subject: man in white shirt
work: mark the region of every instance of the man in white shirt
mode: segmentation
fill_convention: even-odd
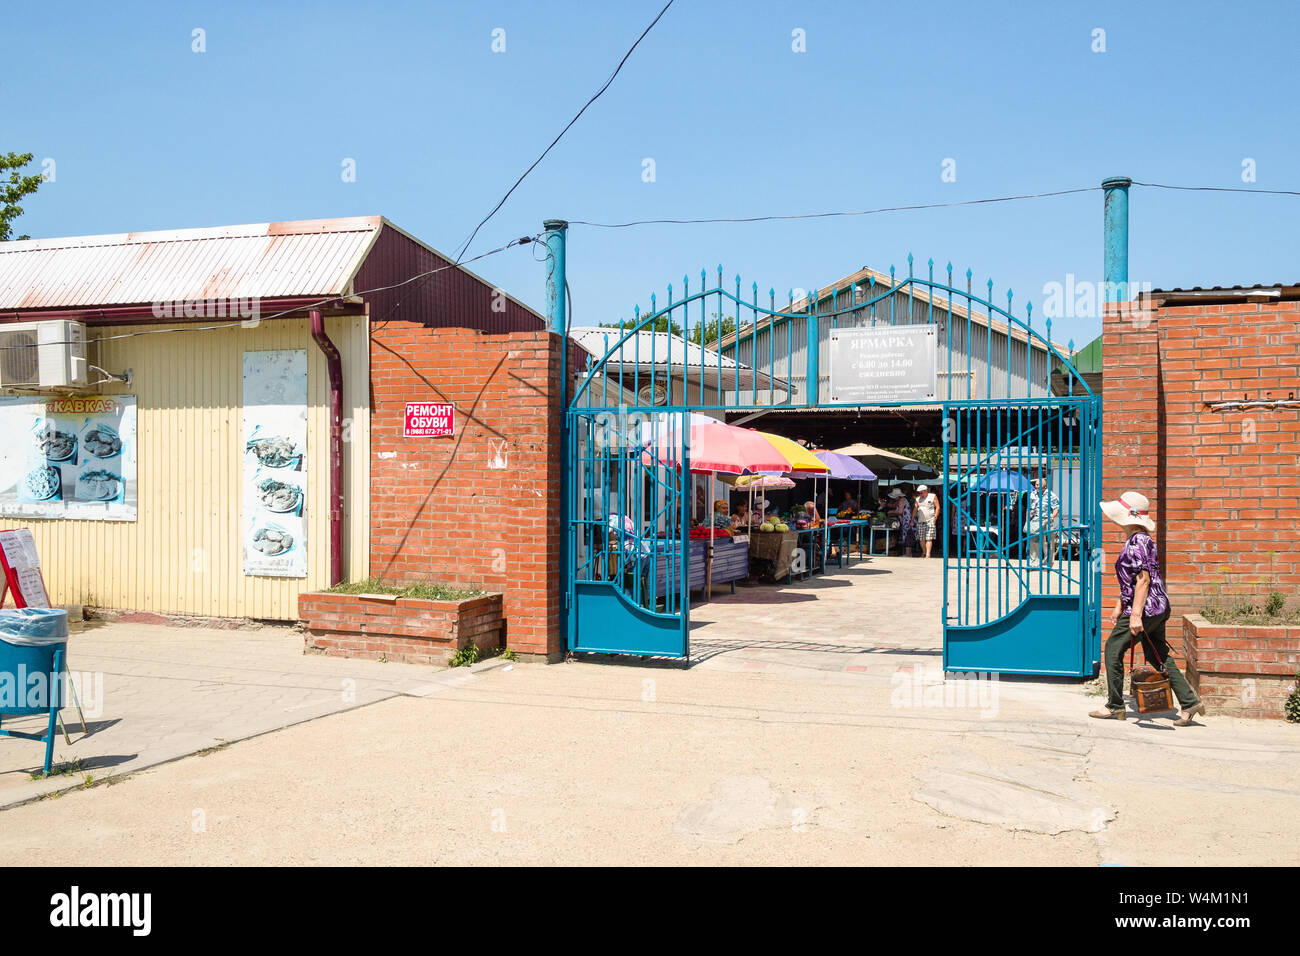
[[[1033,490],[1029,496],[1029,508],[1026,532],[1028,537],[1029,563],[1031,567],[1051,567],[1057,547],[1057,534],[1059,510],[1059,500],[1050,487],[1048,477],[1042,476],[1033,482]]]
[[[918,486],[915,508],[917,538],[922,547],[923,557],[929,558],[936,537],[937,507],[937,498],[929,493],[928,486],[923,484]]]

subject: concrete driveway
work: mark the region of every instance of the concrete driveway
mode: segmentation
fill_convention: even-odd
[[[806,584],[797,622],[724,599],[696,616],[699,662],[691,667],[608,658],[552,665],[500,665],[467,675],[428,696],[402,695],[249,739],[218,751],[161,765],[122,780],[11,808],[0,831],[0,861],[44,860],[71,864],[93,858],[107,865],[252,863],[390,864],[722,863],[1295,865],[1300,853],[1300,739],[1293,725],[1210,716],[1193,728],[1173,729],[1168,718],[1104,722],[1084,716],[1097,702],[1081,684],[1062,681],[941,682],[915,620],[901,612],[883,618],[868,600],[857,628],[811,637],[809,622],[837,601],[867,600],[866,591]],[[899,559],[904,565],[877,564],[888,575],[931,574],[924,562]],[[894,648],[858,642],[868,628],[894,635]]]
[[[49,778],[35,779],[42,769],[44,743],[16,738],[0,738],[0,807],[144,768],[305,721],[400,695],[424,696],[439,691],[454,674],[437,677],[429,667],[302,655],[302,636],[290,627],[271,626],[222,629],[91,622],[69,636],[68,661],[87,726],[83,728],[71,699],[61,714],[71,743],[60,732],[54,751],[54,771]],[[4,718],[4,728],[44,734],[45,718]]]

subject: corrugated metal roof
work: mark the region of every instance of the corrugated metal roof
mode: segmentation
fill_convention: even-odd
[[[665,365],[716,370],[720,367],[725,370],[749,369],[713,350],[704,348],[672,333],[641,330],[633,334],[610,357],[608,364],[645,367]],[[575,327],[570,329],[570,338],[599,361],[618,343],[621,336],[627,333],[626,329],[597,327]]]
[[[737,385],[741,390],[780,387],[784,392],[789,384],[721,355],[717,351],[689,342],[677,334],[640,329],[616,349],[620,337],[627,333],[627,329],[600,327],[576,327],[570,329],[570,339],[597,360],[611,353],[604,370],[611,376],[640,374],[645,376],[652,367],[673,378],[678,370],[681,379],[715,385],[723,392]]]
[[[1182,287],[1166,289],[1152,289],[1151,294],[1172,293],[1226,292],[1240,292],[1244,293],[1256,290],[1264,290],[1285,289],[1289,287],[1300,287],[1300,282],[1280,282],[1278,283],[1259,283],[1250,286],[1240,285],[1204,287]]]
[[[0,310],[71,308],[218,299],[345,295],[351,292],[351,282],[384,223],[381,216],[240,225],[220,227],[17,241],[0,243]]]
[[[1014,341],[1031,342],[1033,348],[1046,352],[1046,345],[1036,338],[1032,339],[1024,329],[975,311],[962,304],[963,293],[954,294],[951,300],[941,293],[932,293],[928,287],[912,286],[909,294],[923,303],[932,303],[936,309],[950,310],[953,316],[970,320],[973,324],[987,327],[996,333],[1009,335]],[[890,275],[865,267],[824,288],[811,291],[779,311],[781,315],[805,316],[810,299],[820,305],[821,301],[837,292],[848,292],[856,283],[865,293],[868,289],[868,279],[875,284],[870,290],[871,296],[880,295],[905,282],[907,277]],[[732,345],[736,336],[734,332],[723,336],[719,348],[726,349]],[[759,329],[765,328],[772,318],[768,317],[757,322]],[[979,289],[970,293],[978,301]]]

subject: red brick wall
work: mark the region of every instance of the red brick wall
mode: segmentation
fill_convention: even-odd
[[[1140,491],[1152,499],[1167,585],[1175,611],[1171,636],[1180,635],[1182,613],[1200,612],[1208,603],[1232,603],[1244,597],[1258,601],[1274,590],[1294,598],[1300,590],[1300,558],[1294,548],[1300,509],[1300,413],[1293,409],[1212,412],[1206,405],[1223,401],[1300,395],[1300,303],[1290,302],[1167,306],[1148,313],[1109,311],[1104,320],[1104,494],[1110,499],[1127,490]],[[1122,543],[1123,533],[1117,527],[1104,542],[1111,561]],[[1107,567],[1106,609],[1118,591]]]
[[[542,331],[491,335],[467,329],[432,329],[412,323],[390,322],[371,329],[371,570],[374,575],[395,584],[422,581],[479,586],[504,593],[505,634],[508,646],[523,654],[559,659],[562,652],[560,572],[562,432],[558,396],[560,377],[560,337]],[[455,438],[403,438],[403,421],[406,402],[451,402],[456,408]]]

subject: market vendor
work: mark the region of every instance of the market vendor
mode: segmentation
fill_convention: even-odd
[[[732,519],[728,511],[727,502],[721,498],[714,501],[714,513],[712,517],[712,526],[718,528],[730,528],[732,525]]]
[[[748,527],[750,523],[750,517],[748,505],[742,501],[737,505],[732,517],[732,525],[735,527]]]
[[[849,490],[845,489],[843,499],[838,508],[840,513],[856,513],[858,509],[858,503]]]
[[[805,515],[808,521],[812,523],[820,522],[822,519],[817,509],[815,501],[810,500],[804,503]]]

